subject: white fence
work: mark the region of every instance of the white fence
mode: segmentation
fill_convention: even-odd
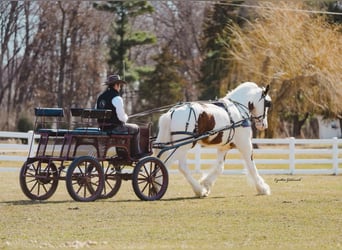
[[[258,148],[254,150],[254,158],[257,166],[261,174],[332,174],[336,175],[342,173],[342,139],[333,138],[331,139],[304,139],[287,138],[283,139],[253,139],[253,143],[257,144]],[[0,161],[10,161],[23,162],[26,160],[32,137],[32,132],[24,133],[0,131],[0,138],[26,139],[28,144],[8,143],[0,143]],[[216,149],[212,148],[202,148],[197,146],[188,153],[188,163],[192,168],[194,172],[199,173],[215,163],[215,157]],[[225,162],[225,167],[224,174],[242,174],[244,170],[243,162],[238,151],[234,149],[227,154]],[[177,172],[173,166],[169,172]],[[20,152],[21,155],[15,154]],[[23,153],[27,153],[25,157]]]

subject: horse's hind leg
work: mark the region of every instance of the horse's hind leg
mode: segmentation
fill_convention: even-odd
[[[224,162],[226,151],[224,151],[218,150],[217,155],[217,164],[213,166],[210,170],[208,174],[204,175],[200,181],[200,184],[204,186],[207,190],[208,195],[209,194],[211,190],[212,187],[217,179],[218,176],[223,173],[224,167]]]
[[[193,190],[197,197],[204,197],[208,195],[208,190],[200,184],[197,180],[193,178],[189,169],[187,166],[186,158],[186,154],[185,156],[179,158],[179,169],[181,172],[185,177],[192,187]]]

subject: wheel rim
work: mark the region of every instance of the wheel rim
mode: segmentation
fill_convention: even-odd
[[[25,195],[29,198],[35,200],[43,200],[47,199],[52,196],[56,189],[58,184],[58,177],[59,175],[56,166],[51,162],[36,161],[32,163],[24,163],[20,175],[20,182],[21,188]]]
[[[69,193],[74,200],[79,201],[92,201],[98,198],[102,191],[104,178],[103,177],[103,171],[101,165],[93,157],[83,156],[73,161],[68,170],[66,179],[67,183],[67,188]]]
[[[138,163],[134,170],[133,177],[133,187],[136,194],[140,199],[145,200],[157,200],[161,198],[165,193],[167,189],[168,183],[168,175],[167,170],[164,165],[159,159],[155,158],[148,158]]]

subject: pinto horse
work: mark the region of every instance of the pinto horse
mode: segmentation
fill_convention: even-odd
[[[214,102],[191,102],[178,104],[170,109],[159,118],[159,130],[157,138],[154,144],[154,154],[159,156],[167,168],[175,161],[179,160],[179,170],[185,177],[190,184],[196,196],[201,197],[208,196],[217,178],[224,171],[224,161],[228,150],[236,147],[241,153],[246,164],[247,173],[255,186],[258,194],[267,195],[271,193],[270,188],[259,174],[253,159],[253,155],[251,122],[254,122],[257,130],[263,130],[268,127],[267,118],[267,114],[268,110],[271,105],[271,99],[268,94],[269,86],[262,88],[251,82],[245,82],[230,92],[224,97]],[[187,166],[186,157],[187,152],[197,143],[204,146],[217,148],[217,163],[210,169],[209,173],[202,177],[199,181],[194,178]]]

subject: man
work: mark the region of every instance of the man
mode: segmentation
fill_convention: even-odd
[[[123,85],[128,83],[121,79],[119,75],[113,74],[115,75],[109,75],[105,83],[109,87],[98,97],[96,107],[98,109],[108,109],[112,110],[112,116],[108,119],[103,119],[99,120],[99,124],[105,124],[100,128],[106,131],[110,131],[114,133],[130,134],[134,135],[131,144],[131,156],[137,158],[141,155],[140,146],[140,139],[139,126],[135,124],[127,123],[128,117],[124,109],[124,105],[122,97],[120,95],[120,91]]]

